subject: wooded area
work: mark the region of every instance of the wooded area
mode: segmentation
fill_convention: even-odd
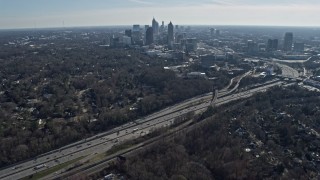
[[[223,87],[231,79],[222,72],[215,72],[215,75],[224,77],[215,82],[202,78],[189,79],[182,76],[178,77],[174,71],[164,69],[164,66],[175,66],[181,64],[185,59],[166,59],[146,56],[137,50],[121,49],[111,49],[94,43],[98,41],[102,42],[101,36],[90,34],[90,41],[80,32],[75,31],[72,35],[66,32],[44,31],[40,34],[21,31],[1,34],[0,47],[0,77],[1,81],[0,92],[0,167],[20,161],[60,147],[95,134],[136,119],[183,100],[212,91],[212,86]],[[185,74],[193,70],[194,68],[180,70]],[[7,42],[15,42],[8,46]]]
[[[181,133],[175,137],[173,141],[162,141],[133,157],[128,156],[126,164],[118,166],[115,171],[130,179],[153,179],[157,180],[164,179],[180,180],[185,179],[262,179],[303,179],[316,178],[319,174],[320,160],[319,156],[320,144],[319,136],[314,132],[319,132],[320,125],[318,120],[320,109],[319,93],[307,91],[297,86],[291,86],[285,89],[278,87],[264,93],[260,93],[244,101],[235,102],[215,109],[211,108],[199,119],[204,124],[187,133]]]

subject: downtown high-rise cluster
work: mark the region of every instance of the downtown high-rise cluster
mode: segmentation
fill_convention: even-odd
[[[193,38],[187,38],[186,32],[190,30],[189,26],[185,28],[184,26],[175,25],[170,21],[166,26],[163,20],[160,26],[159,22],[154,18],[153,18],[150,25],[146,25],[142,26],[138,24],[134,24],[131,29],[125,30],[124,36],[116,37],[111,37],[110,41],[110,45],[114,47],[133,46],[144,46],[161,45],[165,45],[168,49],[173,50],[180,50],[191,51],[196,49],[197,39]]]

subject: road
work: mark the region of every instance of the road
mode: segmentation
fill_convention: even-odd
[[[286,65],[278,63],[276,63],[278,67],[279,66],[280,67],[282,71],[282,75],[283,77],[292,78],[298,78],[299,76],[299,72],[293,68],[290,67]]]
[[[156,117],[156,115],[162,116],[169,112],[173,112],[186,108],[190,106],[193,106],[202,102],[206,101],[211,98],[212,98],[212,92],[205,94],[192,98],[170,107],[164,109],[158,112],[151,115],[152,117]],[[236,78],[232,78],[228,86],[225,88],[219,91],[218,94],[217,98],[233,93],[236,89],[237,90],[242,79],[252,73],[252,71],[249,71],[244,74],[237,77],[238,78],[237,82],[231,90],[230,88],[234,82],[234,79]],[[138,120],[138,122],[141,121],[143,122],[143,118],[142,120]]]
[[[285,60],[275,59],[275,58],[271,60],[277,62],[293,63],[304,63],[310,60],[311,60],[312,56],[307,59],[305,60]]]
[[[192,111],[200,112],[205,110],[209,106],[211,105],[211,101],[212,95],[199,97],[198,99],[191,99],[191,105],[189,101],[163,110],[141,119],[126,124],[104,133],[99,134],[91,138],[74,143],[54,151],[49,152],[35,159],[26,161],[19,164],[13,165],[20,168],[15,168],[9,167],[0,171],[0,179],[17,179],[28,176],[42,170],[83,156],[87,156],[93,154],[105,152],[115,145],[115,144],[147,134],[157,128],[168,126],[172,124],[175,118]],[[264,91],[268,88],[281,84],[283,82],[277,82],[260,87],[235,94],[223,96],[220,95],[215,103],[220,104],[226,103],[234,100],[250,96],[254,93]],[[35,171],[34,167],[44,164],[47,165]]]
[[[108,158],[92,166],[92,165],[85,166],[78,169],[75,169],[75,171],[65,172],[62,171],[62,176],[63,178],[68,177],[73,175],[78,176],[76,175],[77,173],[84,174],[88,174],[94,172],[98,170],[98,171],[106,167],[109,161],[107,160],[112,160],[116,155]],[[281,85],[281,81],[276,83],[262,88],[249,91],[243,92],[226,97],[220,98],[222,99],[217,100],[216,105],[217,106],[227,103],[231,101],[236,100],[243,98],[249,97],[249,96],[253,95],[253,93],[260,91],[264,91],[264,88],[267,88],[276,85]],[[126,154],[134,153],[137,149],[138,152],[140,149],[148,146],[154,142],[159,138],[155,138],[151,140],[147,140],[145,143],[139,145],[136,147],[128,150],[122,153]],[[193,108],[197,109],[195,111],[199,113],[204,111],[208,107],[208,103],[210,106],[210,103],[206,102],[201,105],[200,104],[196,107]],[[42,179],[52,179],[61,178],[61,176],[58,176],[54,174],[48,176]],[[162,141],[165,136],[160,138]],[[183,129],[177,129],[177,131],[179,131]],[[176,131],[172,134],[177,133]],[[190,111],[186,111],[185,113],[186,113]]]

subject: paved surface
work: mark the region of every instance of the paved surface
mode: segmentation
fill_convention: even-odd
[[[298,78],[299,76],[299,72],[296,70],[295,69],[283,64],[277,63],[278,64],[276,65],[280,67],[282,71],[282,75],[283,77],[292,78]]]
[[[147,134],[157,128],[168,126],[172,124],[175,118],[192,111],[202,111],[211,105],[212,94],[211,93],[207,95],[198,97],[163,110],[141,119],[123,125],[107,132],[99,134],[91,138],[74,143],[54,151],[42,155],[35,159],[26,161],[15,165],[16,168],[9,167],[0,171],[0,179],[17,179],[28,176],[37,172],[77,158],[83,156],[87,156],[92,154],[101,153],[106,151],[119,142],[135,138]],[[260,87],[235,94],[227,95],[229,93],[220,94],[216,102],[214,103],[219,104],[226,103],[234,100],[251,96],[254,93],[264,91],[272,86],[281,85],[283,82],[277,82]],[[34,167],[45,164],[46,166],[36,170]]]
[[[272,60],[276,62],[280,62],[291,63],[304,63],[310,60],[311,60],[312,56],[307,59],[305,60],[286,60],[274,59],[276,58],[272,59]]]

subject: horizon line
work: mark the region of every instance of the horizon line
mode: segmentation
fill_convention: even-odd
[[[34,30],[39,29],[37,30],[53,29],[57,29],[84,28],[91,28],[114,27],[126,27],[136,25],[142,25],[140,26],[149,25],[147,24],[141,24],[135,23],[137,24],[119,25],[86,25],[80,26],[82,25],[76,26],[62,26],[42,27],[27,27],[7,28],[0,28],[0,31],[19,30]],[[265,25],[241,24],[197,24],[178,24],[176,25],[183,26],[230,26],[237,27],[235,26],[254,27],[282,27],[301,28],[320,28],[320,25]]]

